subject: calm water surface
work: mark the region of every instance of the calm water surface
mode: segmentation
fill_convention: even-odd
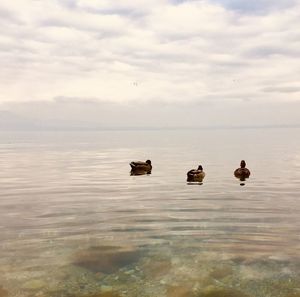
[[[300,296],[300,137],[300,129],[287,129],[199,130],[156,131],[52,132],[25,132],[1,133],[0,148],[0,297],[9,296],[132,296],[203,297]],[[153,164],[152,175],[130,176],[129,161],[151,159]],[[186,171],[203,164],[206,175],[202,185],[186,183]],[[233,174],[241,159],[245,159],[252,174],[243,187]]]

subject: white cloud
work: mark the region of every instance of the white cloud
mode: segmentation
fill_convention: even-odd
[[[268,0],[256,5],[241,5],[242,1],[177,1],[173,2],[165,0],[122,1],[56,0],[17,0],[13,1],[3,0],[0,5],[0,61],[1,65],[0,82],[0,102],[50,101],[57,97],[82,98],[93,98],[114,102],[146,101],[165,102],[202,102],[217,101],[223,107],[230,102],[249,100],[256,102],[274,102],[299,101],[300,61],[299,27],[300,23],[300,4],[289,0],[284,6],[275,1]]]

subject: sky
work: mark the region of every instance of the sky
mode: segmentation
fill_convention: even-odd
[[[37,128],[68,128],[97,129],[113,127],[163,128],[168,127],[279,126],[300,125],[300,0],[263,0],[259,1],[225,0],[73,0],[1,0],[0,5],[0,129]]]

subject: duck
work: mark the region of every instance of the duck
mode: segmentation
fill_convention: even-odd
[[[246,179],[247,178],[249,178],[250,174],[251,174],[249,169],[247,167],[246,169],[246,164],[245,160],[241,160],[240,164],[240,168],[237,168],[234,172],[234,176],[242,181]]]
[[[145,162],[141,161],[133,161],[130,163],[131,169],[131,175],[136,175],[151,174],[152,166],[151,160],[146,160]]]
[[[205,176],[205,171],[204,173],[203,168],[201,164],[200,166],[199,164],[198,169],[192,169],[187,172],[187,181],[190,182],[202,182]]]

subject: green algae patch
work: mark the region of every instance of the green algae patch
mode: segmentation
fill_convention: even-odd
[[[224,288],[209,286],[209,287],[205,289],[198,294],[197,293],[197,297],[252,297],[238,290],[231,288]]]
[[[292,293],[285,296],[286,297],[300,297],[300,292],[294,292],[296,293]]]
[[[43,288],[47,285],[46,284],[44,281],[40,280],[36,280],[38,279],[34,280],[30,280],[26,282],[22,285],[22,289],[31,290],[38,290]]]
[[[133,248],[125,248],[106,246],[101,246],[99,247],[92,247],[88,249],[79,251],[75,253],[73,263],[75,265],[86,269],[95,273],[102,273],[109,274],[113,273],[117,271],[123,267],[131,264],[137,262],[140,257],[140,252]]]

